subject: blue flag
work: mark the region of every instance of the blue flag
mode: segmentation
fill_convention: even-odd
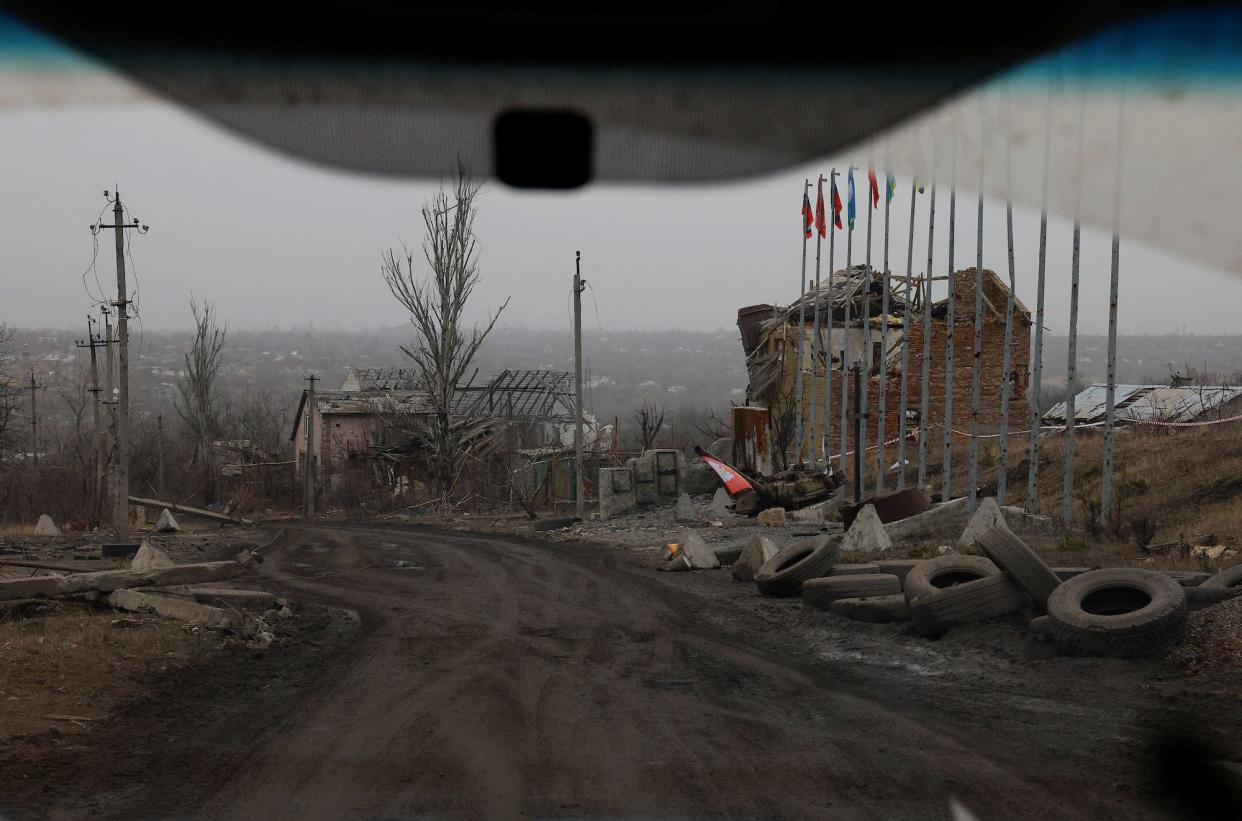
[[[851,167],[848,172],[847,220],[849,229],[853,230],[856,216],[856,194],[853,173],[853,168]]]
[[[896,185],[896,180],[893,174],[889,173],[886,177],[886,203],[891,203],[895,193]]]

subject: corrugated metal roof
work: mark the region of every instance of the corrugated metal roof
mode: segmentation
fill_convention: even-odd
[[[415,390],[418,386],[418,377],[416,369],[393,367],[376,367],[360,368],[354,367],[349,370],[341,389],[345,391],[406,391]]]
[[[1194,386],[1172,387],[1161,385],[1117,385],[1115,390],[1116,418],[1118,422],[1150,421],[1179,422],[1193,421],[1206,413],[1242,396],[1242,386]],[[1106,384],[1093,384],[1075,396],[1075,423],[1082,424],[1103,421],[1106,413]],[[1066,416],[1066,402],[1060,402],[1044,415],[1045,422],[1064,423]]]

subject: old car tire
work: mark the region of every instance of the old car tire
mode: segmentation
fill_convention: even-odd
[[[904,596],[900,593],[888,595],[837,599],[831,602],[828,607],[830,612],[853,620],[874,623],[889,623],[909,620],[909,608]]]
[[[868,574],[877,574],[883,572],[878,563],[837,563],[833,567],[828,575],[833,576],[857,575]]]
[[[832,601],[848,598],[883,596],[901,593],[901,585],[896,576],[885,574],[865,574],[860,575],[830,576],[809,580],[802,586],[803,603],[826,610]]]
[[[1242,588],[1242,565],[1236,565],[1222,571],[1202,582],[1201,586],[1207,588]]]
[[[1156,654],[1181,638],[1185,629],[1187,606],[1185,590],[1178,582],[1164,573],[1134,568],[1108,568],[1083,573],[1061,584],[1048,599],[1048,611],[1053,639],[1060,648],[1069,654],[1126,658]]]
[[[1019,611],[1030,605],[1030,598],[1024,590],[1005,574],[997,573],[979,579],[965,582],[911,599],[909,603],[911,619],[917,632],[926,637],[938,636],[954,626],[988,619]]]
[[[913,559],[891,559],[889,560],[880,560],[876,562],[879,568],[879,572],[892,574],[897,576],[904,583],[906,576],[913,567],[920,563],[921,560]]]
[[[908,601],[962,583],[981,579],[1001,572],[991,560],[981,557],[953,554],[920,562],[909,570],[904,581],[904,591]]]
[[[993,527],[976,540],[989,559],[1028,593],[1038,609],[1043,612],[1046,608],[1048,597],[1061,581],[1048,565],[1020,539],[1004,527]]]
[[[754,578],[759,591],[764,595],[776,597],[798,596],[804,582],[822,576],[831,570],[839,555],[841,539],[841,534],[815,536],[801,540],[781,550],[759,568]]]

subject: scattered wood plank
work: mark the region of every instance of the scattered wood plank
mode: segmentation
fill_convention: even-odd
[[[58,597],[90,592],[107,593],[117,590],[140,587],[156,587],[222,581],[241,575],[246,568],[238,561],[219,561],[184,565],[147,571],[117,570],[76,573],[68,576],[48,576],[0,581],[0,601],[28,598]]]
[[[0,559],[0,565],[50,570],[60,572],[75,573],[96,572],[100,569],[96,567],[86,567],[80,564],[75,564],[12,559]],[[115,569],[120,569],[122,565],[117,564]]]
[[[130,504],[138,505],[143,507],[159,509],[167,509],[175,513],[181,513],[226,523],[253,526],[255,522],[246,518],[232,516],[199,508],[182,505],[172,502],[129,496],[128,500]]]

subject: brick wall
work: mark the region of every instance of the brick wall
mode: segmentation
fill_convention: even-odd
[[[980,410],[979,421],[981,433],[995,433],[1000,425],[1003,366],[1005,291],[986,278],[984,294],[1001,311],[998,318],[986,304],[982,326]],[[972,387],[974,280],[973,270],[966,270],[955,276],[956,318],[953,328],[954,354],[952,428],[961,431],[971,430]],[[1031,325],[1029,315],[1022,311],[1016,313],[1011,354],[1010,430],[1023,430],[1027,427],[1028,375]],[[929,422],[942,424],[945,416],[948,335],[949,326],[943,318],[933,318],[930,351]],[[803,386],[803,415],[807,453],[823,433],[824,373],[821,366],[813,376],[808,369]],[[924,346],[924,329],[921,315],[910,326],[910,372],[908,382],[908,408],[921,409],[922,361]],[[900,420],[900,358],[899,353],[886,377],[884,436],[887,441],[897,437]],[[782,372],[768,398],[775,416],[780,410],[777,396],[793,396],[797,375],[797,337],[794,333],[785,345]],[[829,452],[840,452],[841,372],[831,373],[832,398],[831,417],[828,421]],[[878,433],[880,376],[867,380],[867,440],[874,445]],[[815,427],[811,430],[811,393],[815,393]],[[895,460],[896,443],[888,445],[886,459]],[[850,426],[848,449],[852,450],[854,433]],[[851,380],[849,405],[853,406],[853,384]],[[879,331],[873,331],[873,339],[879,340]],[[942,432],[935,428],[937,442]],[[917,432],[916,422],[910,432]]]

